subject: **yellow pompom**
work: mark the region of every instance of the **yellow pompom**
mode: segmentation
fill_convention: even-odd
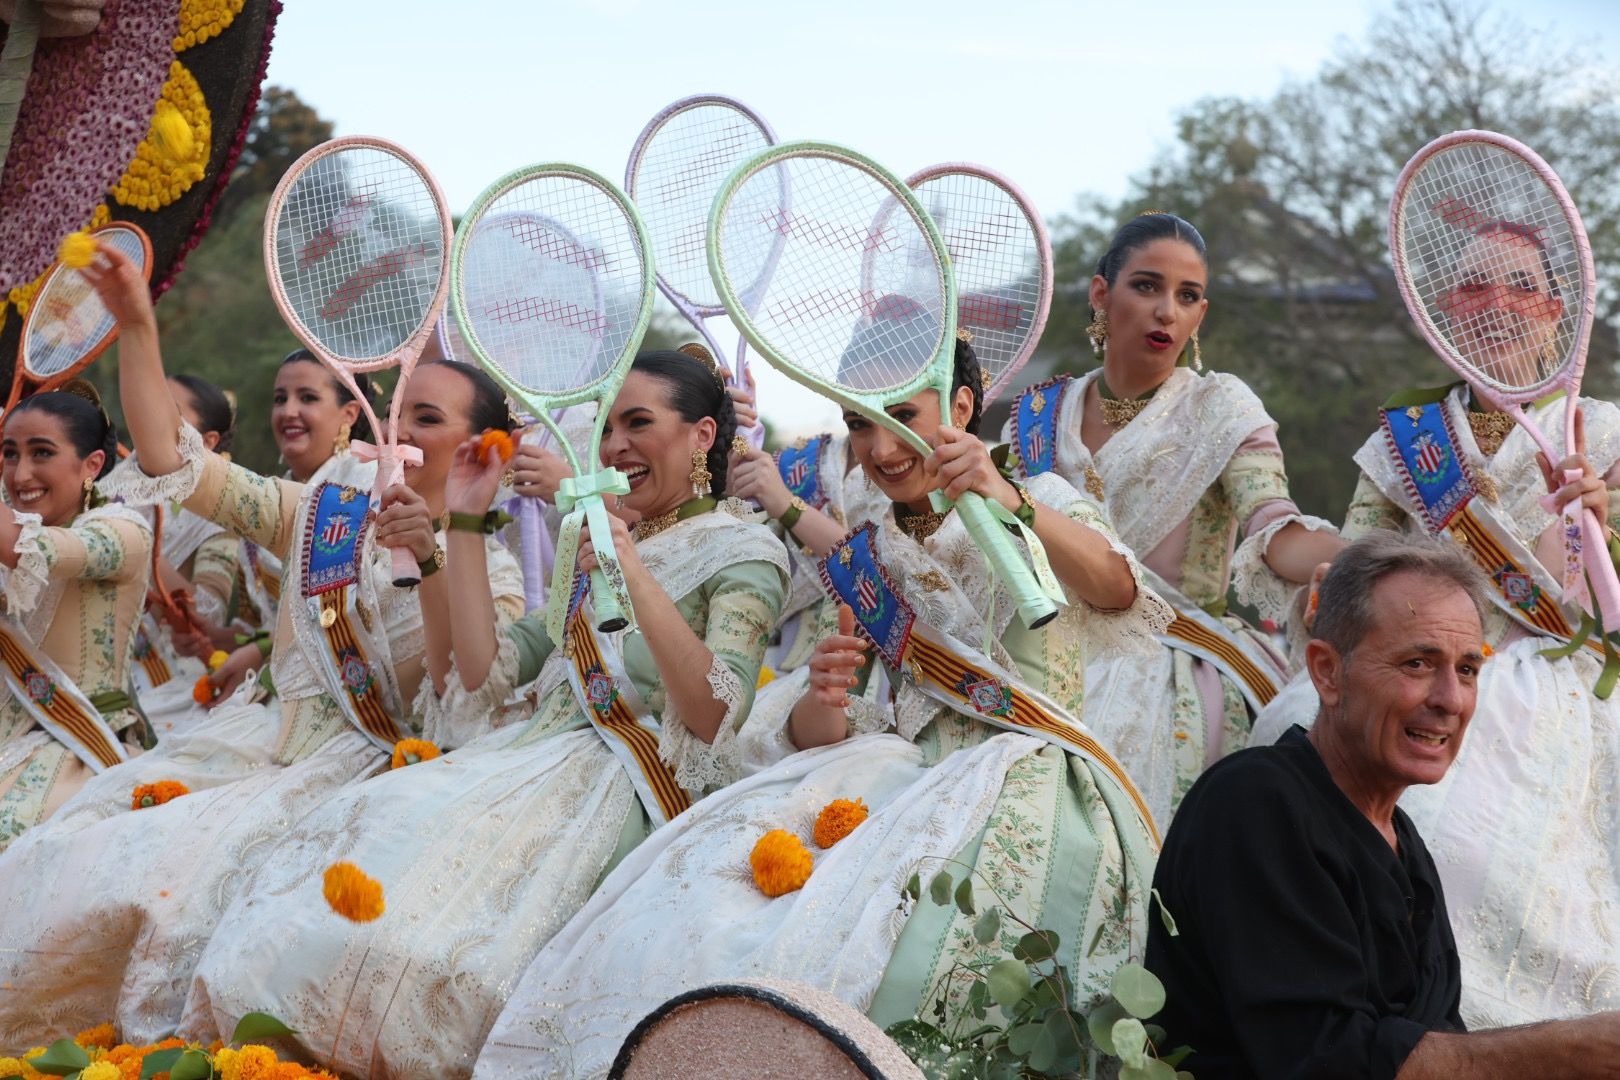
[[[188,162],[195,153],[195,138],[191,125],[177,108],[166,101],[160,100],[156,108],[152,123],[151,131],[156,147],[172,166]]]
[[[75,269],[80,269],[90,265],[98,249],[97,241],[86,232],[76,231],[64,237],[59,246],[57,255],[60,262],[66,266]]]
[[[333,911],[354,922],[370,922],[384,914],[385,906],[382,886],[352,863],[339,861],[326,869],[323,880],[323,894]]]
[[[817,846],[823,849],[831,848],[868,818],[868,809],[862,800],[835,799],[824,807],[818,814],[813,829],[813,839]]]
[[[773,669],[767,666],[762,665],[759,671],[756,682],[756,690],[762,688],[775,680],[777,676]]]
[[[211,671],[218,671],[229,659],[229,654],[222,650],[215,650],[210,655],[207,662],[208,669]]]
[[[801,888],[810,876],[813,864],[811,855],[797,836],[783,830],[772,830],[763,835],[750,853],[750,864],[756,885],[768,897],[778,897]]]
[[[117,1065],[104,1061],[98,1061],[88,1066],[78,1074],[80,1080],[123,1080],[123,1072]]]

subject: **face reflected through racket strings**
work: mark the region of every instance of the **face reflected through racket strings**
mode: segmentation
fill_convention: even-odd
[[[116,322],[79,271],[64,266],[49,277],[35,297],[21,341],[20,357],[27,376],[37,381],[59,375],[85,360],[91,350],[101,351],[116,331]],[[143,235],[133,227],[119,223],[94,231],[96,243],[115,249],[143,270],[149,269],[149,248]]]

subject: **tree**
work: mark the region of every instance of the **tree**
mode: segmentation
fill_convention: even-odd
[[[332,122],[324,119],[292,90],[271,85],[263,91],[230,184],[221,200],[218,213],[227,217],[256,195],[268,195],[292,163],[306,151],[332,138],[334,128]]]
[[[1618,387],[1616,327],[1620,311],[1620,79],[1599,70],[1590,56],[1467,0],[1399,0],[1358,43],[1347,44],[1311,79],[1286,86],[1269,100],[1204,99],[1179,117],[1175,141],[1117,206],[1090,199],[1057,226],[1058,295],[1045,343],[1047,356],[1065,370],[1092,366],[1082,335],[1089,314],[1084,288],[1114,226],[1146,207],[1172,209],[1198,224],[1209,244],[1212,266],[1211,309],[1202,334],[1206,362],[1246,378],[1278,421],[1295,495],[1306,510],[1340,519],[1356,479],[1350,456],[1376,424],[1376,408],[1396,389],[1449,382],[1456,377],[1423,347],[1395,289],[1384,233],[1395,175],[1415,150],[1434,137],[1463,127],[1497,130],[1523,140],[1548,159],[1571,191],[1591,236],[1600,279],[1599,318],[1587,367],[1586,392],[1608,397]]]

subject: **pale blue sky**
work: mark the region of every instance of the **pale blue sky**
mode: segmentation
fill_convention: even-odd
[[[642,126],[666,103],[695,92],[717,92],[739,98],[759,110],[781,139],[818,138],[850,144],[903,175],[942,160],[972,160],[996,167],[1020,183],[1049,218],[1066,211],[1081,192],[1115,195],[1172,139],[1175,112],[1203,95],[1266,96],[1290,77],[1309,77],[1342,37],[1360,37],[1382,0],[1161,0],[1157,3],[1099,3],[1094,0],[940,0],[915,5],[883,0],[820,0],[814,4],[732,0],[291,0],[279,20],[268,80],[294,89],[346,134],[373,134],[398,141],[420,156],[441,180],[452,208],[460,212],[484,186],[509,169],[541,160],[570,160],[621,180],[629,150]],[[1620,64],[1620,4],[1613,0],[1520,0],[1495,6],[1566,40],[1579,36]],[[795,429],[836,415],[829,405],[770,380],[761,389],[767,415]]]

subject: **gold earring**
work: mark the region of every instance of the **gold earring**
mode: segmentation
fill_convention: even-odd
[[[1200,345],[1196,329],[1191,335],[1192,357],[1192,366],[1194,370],[1200,372],[1203,370]]]
[[[1094,313],[1086,332],[1091,341],[1094,355],[1101,356],[1108,336],[1106,312],[1098,308]]]
[[[700,449],[694,449],[691,456],[692,466],[690,476],[694,498],[709,495],[711,489],[712,475],[707,465],[707,452]]]
[[[81,511],[86,511],[90,509],[94,490],[94,480],[87,476],[83,481],[82,490]]]
[[[334,444],[334,453],[344,453],[349,449],[351,440],[351,425],[345,421],[339,428]]]

